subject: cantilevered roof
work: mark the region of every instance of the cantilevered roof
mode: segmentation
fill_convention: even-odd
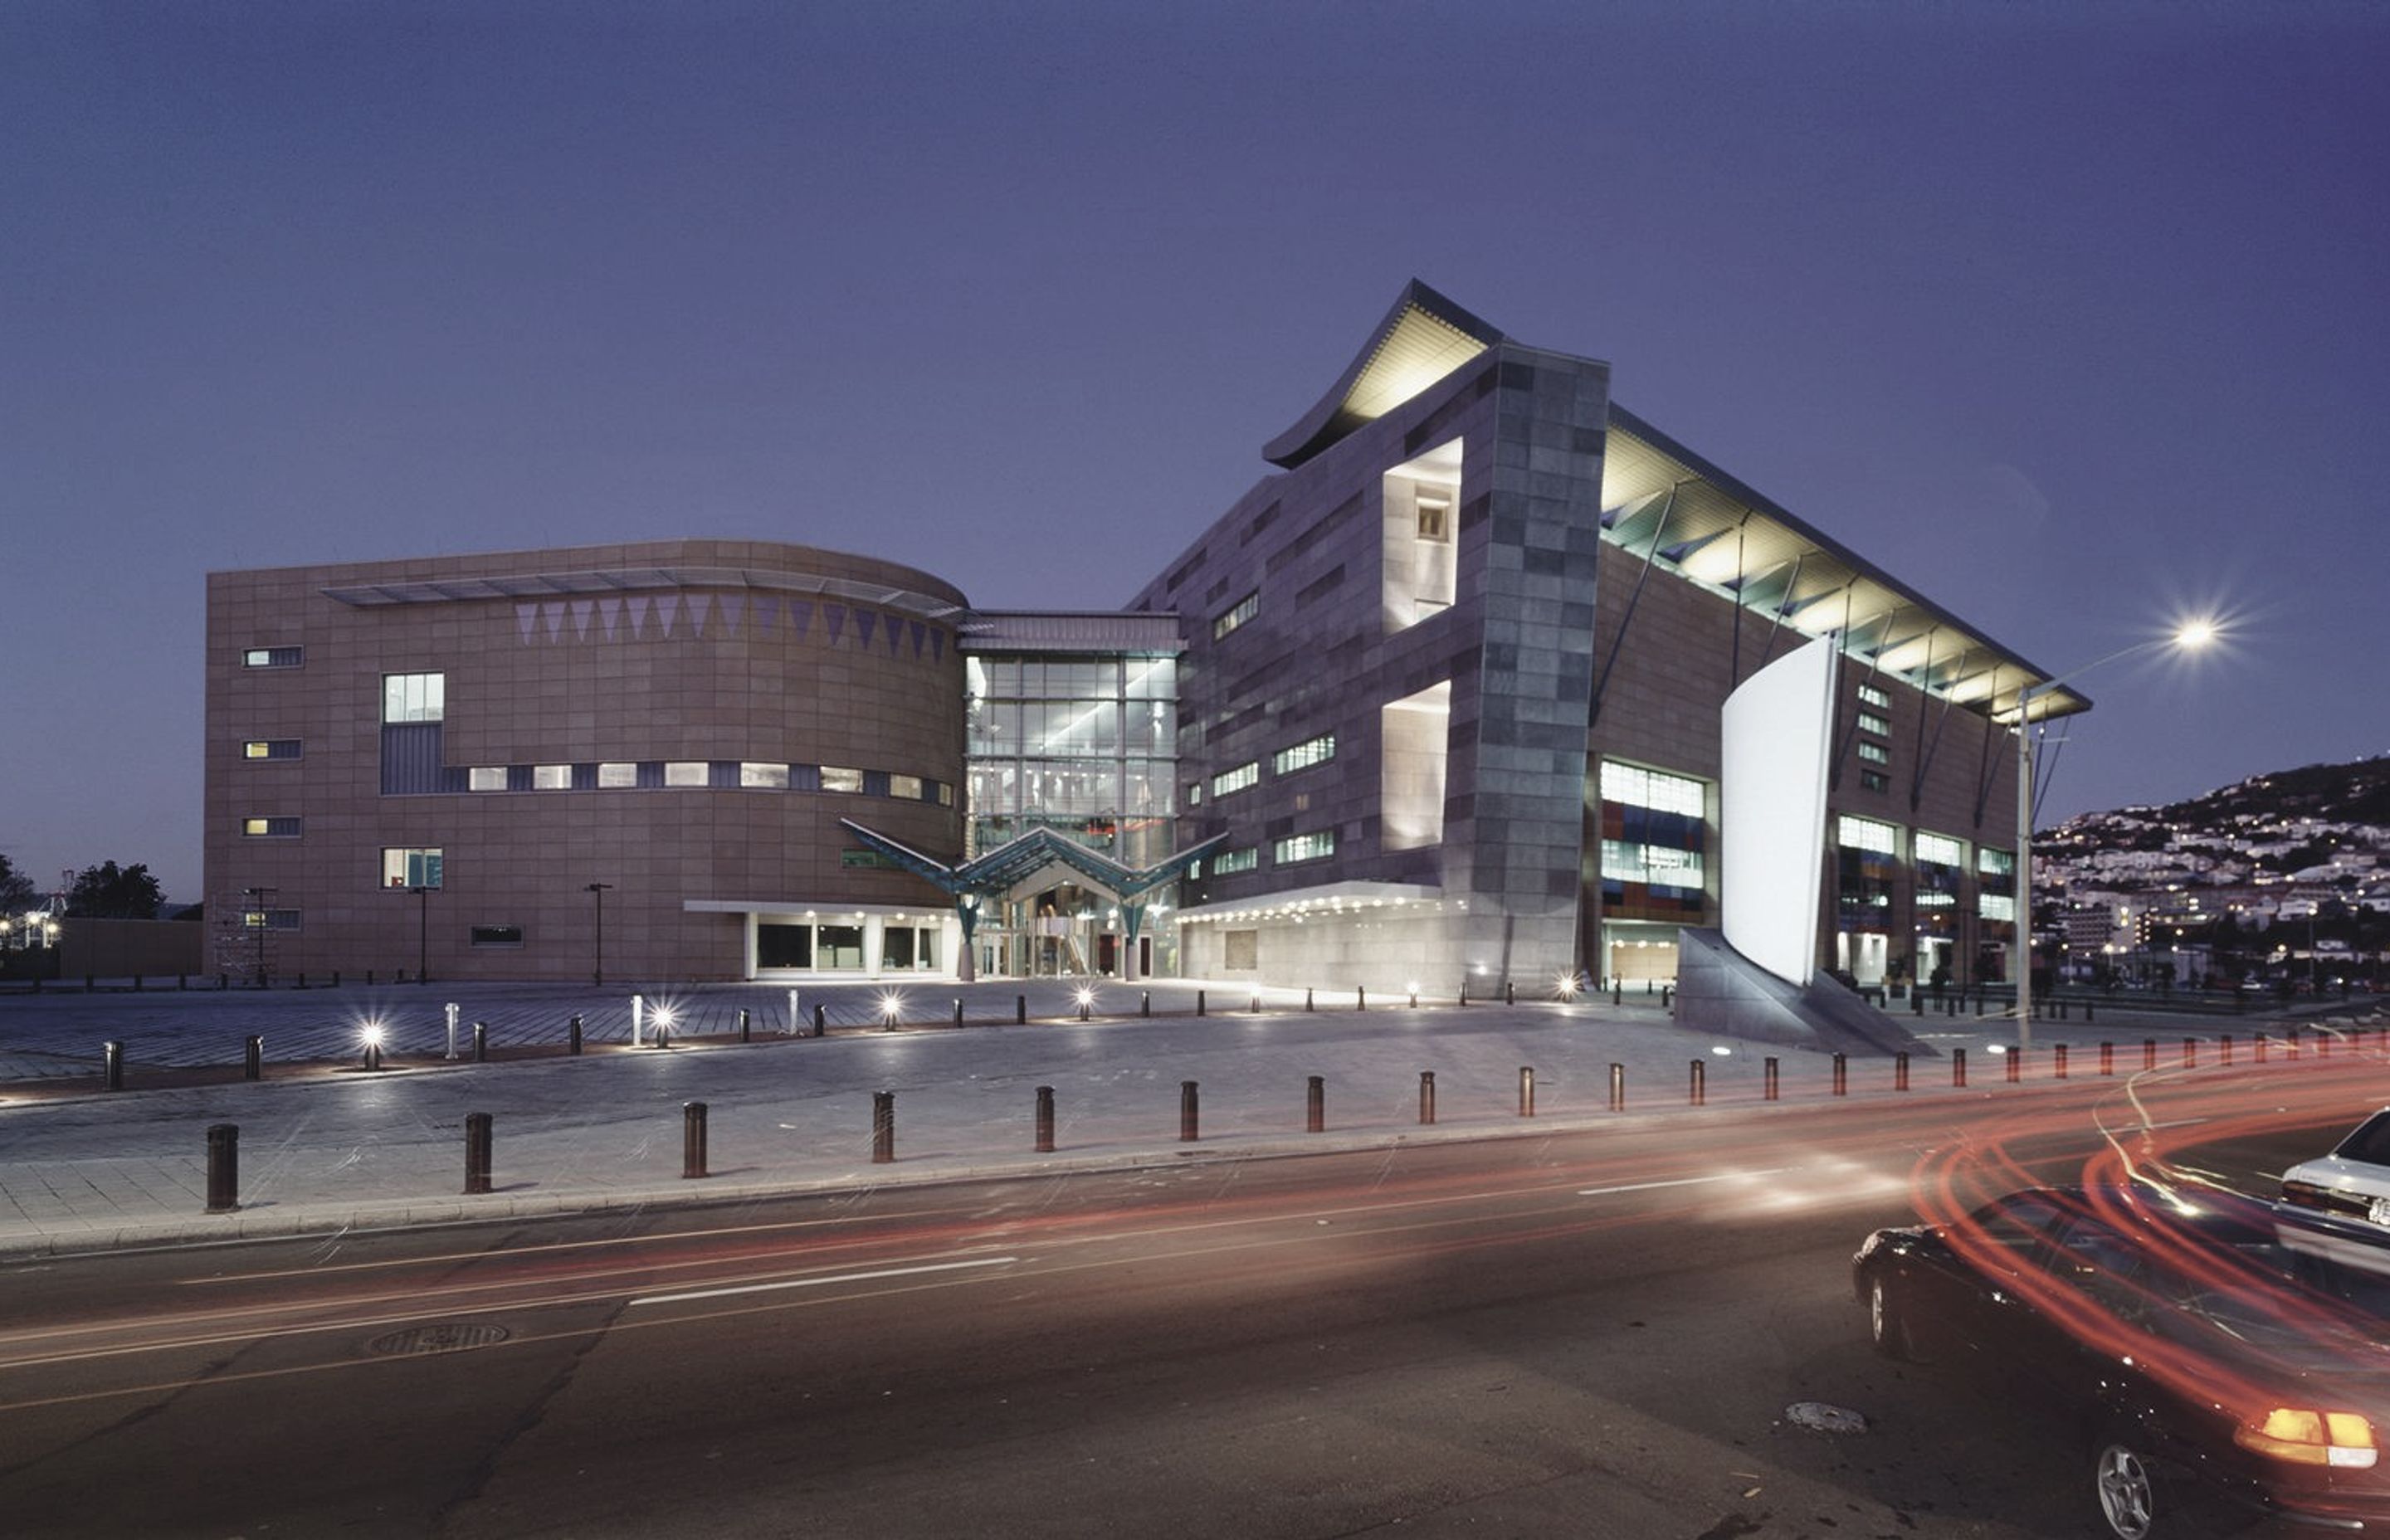
[[[1187,648],[1176,614],[1109,611],[977,611],[957,626],[957,643],[966,653],[1035,652],[1116,654],[1177,654]]]
[[[1501,332],[1428,286],[1413,278],[1364,348],[1331,388],[1300,420],[1264,447],[1268,461],[1290,469],[1304,463],[1359,427],[1386,414],[1504,339]]]
[[[864,602],[928,618],[948,619],[966,612],[947,598],[887,585],[803,572],[710,566],[676,566],[649,568],[536,571],[329,586],[322,590],[327,597],[355,607],[439,603],[696,588],[739,588],[821,595]]]
[[[1663,434],[1613,402],[1611,405],[1602,491],[1604,537],[1810,637],[1841,633],[1849,653],[1926,691],[1994,717],[2013,719],[2020,690],[2045,683],[2050,675]],[[2089,698],[2064,687],[2034,698],[2032,715],[2037,721],[2088,710]]]

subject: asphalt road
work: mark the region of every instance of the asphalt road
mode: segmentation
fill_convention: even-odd
[[[1621,1536],[2017,1536],[2092,1534],[2088,1463],[2068,1431],[2014,1421],[1973,1391],[1870,1354],[1849,1286],[1849,1253],[1867,1229],[2120,1161],[2166,1160],[2254,1187],[2346,1126],[2384,1078],[2209,1076],[2026,1088],[1997,1103],[1927,1095],[1897,1105],[1767,1108],[1735,1119],[1297,1159],[1190,1161],[1184,1169],[884,1191],[619,1218],[71,1259],[9,1266],[0,1351],[0,1525],[12,1534],[602,1536],[681,1534],[1325,1536],[1371,1533]],[[1866,1432],[1818,1433],[1785,1417],[1807,1400],[1863,1412]]]

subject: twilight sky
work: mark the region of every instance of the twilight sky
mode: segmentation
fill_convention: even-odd
[[[147,861],[177,900],[199,897],[202,574],[215,569],[708,534],[794,540],[912,561],[996,608],[1116,606],[1264,471],[1259,446],[1312,404],[1414,275],[1528,343],[1607,359],[1619,402],[2044,668],[2064,673],[2211,605],[2233,618],[2231,646],[2191,670],[2135,659],[2092,674],[2045,815],[2191,794],[2259,770],[2390,751],[2382,595],[2390,558],[2390,7],[2369,4],[1209,5],[558,3],[89,5],[16,0],[0,18],[0,849],[46,886],[63,866]]]

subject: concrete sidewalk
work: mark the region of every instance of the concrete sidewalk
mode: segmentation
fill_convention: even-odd
[[[1305,1012],[1299,992],[1273,992],[1261,1013],[1240,1008],[1204,1015],[1109,1016],[1010,1025],[1015,996],[1032,993],[1032,1016],[1075,1017],[1069,986],[982,985],[966,1005],[967,1026],[874,1027],[878,990],[841,992],[829,1035],[727,1038],[741,1003],[761,1020],[755,991],[680,991],[721,1039],[636,1051],[592,1030],[585,1056],[515,1042],[504,1062],[445,1062],[433,1007],[418,995],[386,1071],[278,1069],[261,1084],[231,1080],[111,1093],[59,1077],[0,1089],[0,1257],[753,1199],[797,1192],[1520,1135],[1521,1067],[1534,1068],[1537,1130],[1619,1123],[1609,1108],[1611,1065],[1622,1066],[1629,1117],[1719,1116],[1760,1109],[1765,1059],[1779,1059],[1783,1106],[1818,1105],[1832,1094],[1828,1056],[1688,1033],[1654,1003],[1437,1007],[1320,998]],[[2213,1064],[2219,1033],[2234,1033],[2245,1063],[2255,1020],[2188,1025],[2177,1017],[2158,1025],[2037,1023],[2029,1082],[2050,1078],[2052,1044],[2068,1043],[2076,1080],[2097,1076],[2097,1044],[2112,1039],[2119,1075],[2140,1069],[2146,1037],[2174,1064],[2188,1035]],[[1972,1097],[2006,1090],[1994,1047],[2013,1023],[1947,1017],[1911,1022],[1933,1050],[1969,1049]],[[219,1123],[239,1126],[238,1210],[206,1214],[206,1129]],[[471,992],[470,1009],[549,1023],[569,1015],[573,995],[512,986]],[[476,1110],[494,1117],[494,1191],[464,1196],[464,1119]],[[709,1105],[710,1176],[682,1177],[683,1104]],[[872,1162],[872,1095],[895,1093],[895,1161]],[[1850,1060],[1851,1096],[1896,1097],[1890,1060]],[[2347,1035],[2335,1040],[2351,1069],[2380,1070],[2380,1016],[2363,1019],[2367,1054]],[[1951,1095],[1948,1058],[1913,1061],[1911,1096]],[[1055,1088],[1056,1150],[1033,1149],[1034,1092]],[[13,1008],[0,1018],[1,1064],[42,1039]],[[1180,1141],[1181,1084],[1198,1083],[1201,1139]],[[1325,1078],[1326,1133],[1305,1132],[1306,1080]],[[1420,1123],[1421,1074],[1435,1076],[1435,1124]],[[1101,1004],[1135,1011],[1138,991],[1111,984]],[[99,1023],[68,1011],[45,1024],[78,1034]],[[232,1019],[203,1015],[183,1030],[221,1036]],[[1709,1106],[1689,1107],[1692,1063],[1700,1061]],[[175,1023],[151,1020],[146,1030],[171,1039]]]

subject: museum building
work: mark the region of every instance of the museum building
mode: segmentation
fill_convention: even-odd
[[[210,574],[207,659],[206,886],[218,970],[623,981],[1085,974],[1433,991],[1675,977],[1679,930],[1718,924],[1721,869],[1737,847],[1720,815],[1721,712],[1767,665],[1821,639],[1834,649],[1815,964],[1858,982],[2004,980],[2014,950],[2014,738],[2019,693],[2049,676],[1613,402],[1607,364],[1527,346],[1414,282],[1318,402],[1263,451],[1275,468],[1117,611],[986,610],[948,582],[908,566],[792,544],[700,539]],[[2036,722],[2088,707],[2062,687],[2033,696]]]

